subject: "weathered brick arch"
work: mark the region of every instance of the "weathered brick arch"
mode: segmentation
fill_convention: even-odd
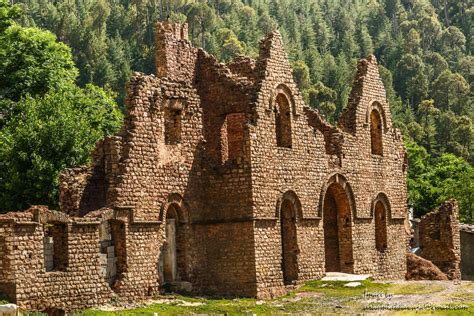
[[[163,223],[164,234],[165,242],[160,249],[159,261],[158,264],[160,272],[161,287],[166,283],[179,282],[188,279],[187,266],[187,250],[189,238],[186,227],[189,222],[188,213],[188,208],[181,195],[177,193],[173,193],[168,195],[167,201],[161,211],[160,218]]]
[[[286,191],[278,202],[278,217],[280,220],[281,246],[281,256],[282,260],[281,264],[282,268],[282,277],[283,284],[287,285],[294,284],[299,278],[299,251],[297,227],[297,222],[301,217],[301,204],[297,196],[294,191]]]
[[[287,85],[283,84],[278,84],[273,90],[270,95],[269,105],[269,109],[273,111],[277,105],[277,98],[280,94],[281,95],[285,96],[290,106],[293,116],[297,115],[295,100],[293,96],[293,94],[291,90]]]
[[[176,208],[178,218],[180,223],[184,224],[185,223],[189,223],[189,209],[187,204],[179,193],[172,193],[168,195],[167,202],[162,205],[160,212],[159,219],[162,223],[166,220],[167,212],[171,205]]]
[[[353,247],[353,233],[352,229],[355,215],[354,199],[352,190],[347,180],[343,175],[336,173],[331,176],[323,189],[320,206],[322,216],[324,236],[325,268],[325,272],[336,272],[353,273],[354,266]]]
[[[322,218],[324,203],[324,199],[327,191],[330,186],[335,183],[339,184],[344,190],[348,199],[351,213],[353,217],[356,217],[357,215],[356,205],[354,195],[351,187],[346,177],[338,172],[330,174],[327,178],[329,178],[323,186],[321,190],[319,201],[319,207],[317,211],[317,216]]]
[[[278,218],[282,215],[280,214],[281,210],[282,202],[287,201],[291,203],[295,209],[298,220],[303,218],[302,206],[300,201],[296,193],[292,190],[289,190],[282,194],[280,198],[278,198],[275,211],[275,217]]]
[[[371,208],[370,217],[373,217],[374,215],[375,207],[376,203],[380,201],[384,206],[388,216],[391,218],[391,207],[390,200],[387,195],[387,194],[383,192],[379,192],[373,200],[371,204]]]
[[[372,100],[367,108],[366,115],[366,123],[370,125],[370,116],[373,110],[376,110],[380,116],[382,123],[383,129],[383,133],[386,133],[390,127],[387,121],[387,119],[385,111],[381,103],[376,100]]]
[[[375,233],[375,246],[378,251],[383,253],[388,246],[387,241],[387,228],[389,215],[390,205],[388,198],[385,193],[379,193],[372,203],[372,208],[371,212],[374,219]]]
[[[276,142],[278,147],[291,148],[293,143],[292,138],[292,123],[293,119],[296,115],[295,104],[292,94],[290,90],[286,85],[280,85],[276,87],[274,94],[271,98],[273,104],[273,108],[275,115],[275,124]]]
[[[369,107],[366,116],[366,122],[369,127],[370,131],[371,150],[371,154],[376,155],[383,155],[384,150],[383,147],[383,135],[388,131],[387,121],[384,110],[381,104],[377,101],[373,101]]]

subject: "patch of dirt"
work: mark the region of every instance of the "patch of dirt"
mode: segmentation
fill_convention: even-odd
[[[305,298],[315,298],[324,296],[324,294],[323,293],[313,292],[303,292],[299,293],[296,293],[297,298],[298,297]]]
[[[408,252],[407,256],[407,267],[406,280],[448,280],[448,277],[435,265],[430,261]]]

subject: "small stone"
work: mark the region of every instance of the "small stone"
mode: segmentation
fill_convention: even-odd
[[[362,285],[361,282],[350,282],[348,283],[347,283],[343,286],[346,287],[357,287]]]

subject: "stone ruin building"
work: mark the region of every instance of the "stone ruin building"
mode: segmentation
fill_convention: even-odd
[[[66,170],[61,174],[60,213],[37,205],[24,212],[8,213],[0,217],[0,291],[22,307],[35,310],[76,309],[108,302],[113,298],[138,299],[166,291],[180,290],[200,294],[267,298],[281,295],[305,280],[318,279],[328,270],[371,275],[378,279],[402,279],[406,272],[406,255],[409,236],[405,227],[407,208],[406,174],[407,162],[400,132],[393,127],[389,107],[375,56],[360,60],[347,107],[335,127],[327,123],[318,112],[307,107],[296,86],[280,34],[274,31],[261,41],[258,59],[239,57],[224,65],[203,50],[194,47],[187,39],[187,25],[164,23],[156,25],[156,75],[133,74],[129,84],[124,126],[121,132],[98,143],[93,154],[93,166]]]

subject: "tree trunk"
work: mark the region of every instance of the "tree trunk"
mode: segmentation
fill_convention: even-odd
[[[206,50],[205,49],[205,29],[203,24],[201,24],[201,43],[202,49]]]
[[[163,0],[160,0],[160,20],[163,21]]]
[[[445,22],[447,27],[449,27],[450,26],[448,10],[448,0],[445,0],[444,2],[444,6]]]

